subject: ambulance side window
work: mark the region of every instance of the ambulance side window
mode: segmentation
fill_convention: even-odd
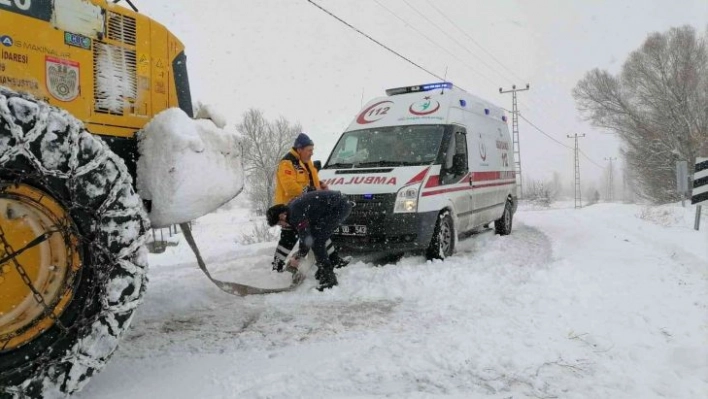
[[[468,165],[467,146],[466,134],[464,130],[457,130],[451,138],[448,148],[445,155],[445,159],[443,171],[441,174],[441,184],[449,184],[457,182],[466,175],[469,169]]]

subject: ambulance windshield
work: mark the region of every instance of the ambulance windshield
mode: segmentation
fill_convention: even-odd
[[[352,131],[343,134],[333,152],[325,168],[350,167],[401,166],[424,165],[431,164],[436,160],[445,129],[444,125],[407,125],[405,126],[393,126]]]

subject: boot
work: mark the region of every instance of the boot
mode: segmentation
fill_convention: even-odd
[[[339,256],[337,252],[333,252],[330,256],[329,258],[334,268],[342,268],[347,266],[350,262],[352,258],[353,257],[349,256],[343,258]]]
[[[277,258],[274,258],[272,262],[272,270],[281,273],[285,270],[285,262]]]
[[[319,264],[317,265],[318,271],[314,274],[319,283],[317,287],[318,290],[321,291],[332,287],[338,285],[336,275],[333,270],[333,266],[331,264],[327,265]]]

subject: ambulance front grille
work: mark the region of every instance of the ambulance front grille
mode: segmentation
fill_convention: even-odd
[[[396,194],[373,194],[369,195],[346,195],[350,199],[357,204],[352,209],[351,215],[355,217],[366,217],[378,214],[383,214],[392,212],[395,201]]]

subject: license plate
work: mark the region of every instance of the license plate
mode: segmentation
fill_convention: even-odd
[[[367,234],[367,226],[363,225],[342,225],[335,230],[334,234],[343,235],[347,235],[358,236]]]

